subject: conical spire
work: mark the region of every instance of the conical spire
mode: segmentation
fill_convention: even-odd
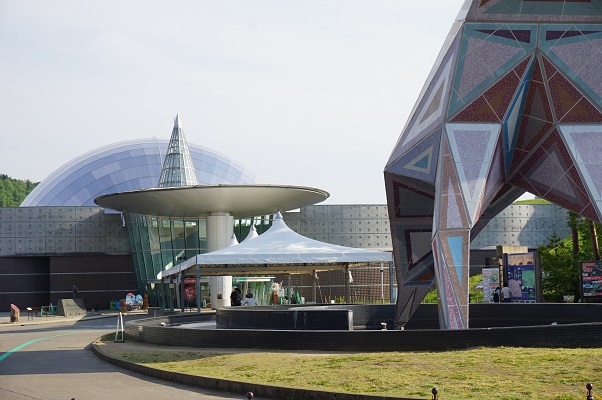
[[[243,241],[245,241],[253,239],[259,236],[256,229],[254,225],[251,225],[249,232],[247,236]]]
[[[159,182],[158,187],[167,187],[190,186],[198,185],[195,169],[189,151],[180,119],[178,113],[174,119],[174,125],[164,162]]]
[[[237,239],[235,234],[233,233],[231,236],[227,247],[238,245],[239,243]]]

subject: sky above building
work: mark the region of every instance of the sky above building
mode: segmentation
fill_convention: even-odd
[[[2,150],[0,158],[0,172],[15,178],[40,181],[62,165],[91,150],[120,141],[144,138],[170,138],[175,115],[179,112],[187,140],[226,155],[255,172],[258,183],[310,186],[328,191],[332,196],[323,204],[385,204],[383,169],[464,0],[439,0],[415,2],[392,0],[287,0],[153,1],[5,0],[0,2],[0,66]]]

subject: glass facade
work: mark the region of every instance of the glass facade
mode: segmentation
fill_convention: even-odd
[[[173,267],[198,254],[202,254],[208,252],[206,222],[206,218],[186,219],[165,218],[132,214],[124,214],[125,220],[128,231],[131,250],[137,277],[139,293],[149,293],[149,305],[154,306],[167,306],[180,303],[179,296],[180,291],[175,288],[168,290],[162,287],[156,276],[160,271]],[[241,242],[248,234],[250,227],[254,224],[258,233],[263,233],[272,225],[271,216],[263,216],[255,218],[235,221],[234,232]],[[205,281],[201,280],[201,290],[203,299],[208,298],[208,286],[202,286]],[[185,305],[190,305],[188,301]]]

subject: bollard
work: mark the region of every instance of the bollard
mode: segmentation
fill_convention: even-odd
[[[590,383],[589,383],[587,384],[586,385],[586,389],[588,390],[588,394],[586,398],[586,400],[594,400],[594,397],[592,393],[593,387],[594,386]]]
[[[253,393],[251,392],[247,392],[246,397],[249,400],[253,399],[254,397]]]
[[[433,395],[432,400],[437,400],[438,389],[434,387],[433,389],[432,387],[432,391],[431,391]]]

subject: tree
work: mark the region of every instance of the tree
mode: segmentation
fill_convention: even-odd
[[[29,180],[24,180],[26,181],[11,178],[4,174],[0,174],[0,207],[18,207],[31,191],[36,187],[37,183],[34,183]]]
[[[543,293],[546,301],[562,301],[564,295],[575,295],[575,301],[579,300],[581,292],[580,272],[580,262],[594,260],[599,257],[598,246],[599,236],[597,232],[600,232],[599,225],[570,211],[567,223],[571,229],[571,237],[564,239],[559,238],[555,233],[548,240],[548,244],[540,247],[539,251],[542,267],[545,277],[543,284]]]

